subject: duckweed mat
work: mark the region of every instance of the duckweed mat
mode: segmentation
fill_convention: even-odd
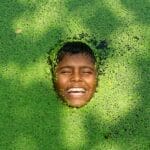
[[[0,3],[0,149],[3,150],[150,150],[150,125],[150,117],[149,119],[150,107],[149,103],[150,95],[150,43],[150,0],[58,0],[1,0]],[[47,58],[50,51],[62,42],[71,39],[77,39],[84,40],[85,35],[91,37],[87,42],[95,46],[100,53],[101,62],[101,66],[105,68],[103,72],[99,77],[99,85],[93,99],[85,106],[79,109],[67,107],[57,97],[53,89],[52,82],[52,78]]]

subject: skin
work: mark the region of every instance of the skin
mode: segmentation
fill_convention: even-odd
[[[91,57],[85,54],[78,53],[80,54],[76,54],[72,55],[66,54],[63,58],[61,62],[59,62],[56,68],[56,77],[55,86],[58,92],[58,93],[67,104],[72,107],[81,107],[87,104],[90,100],[95,92],[96,88],[97,80],[97,72],[95,66],[95,65],[92,61]],[[76,89],[79,89],[79,91],[77,90],[76,92]],[[70,90],[73,89],[74,89],[74,91]]]

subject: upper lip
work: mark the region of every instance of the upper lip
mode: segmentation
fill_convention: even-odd
[[[81,92],[85,93],[86,92],[85,88],[79,87],[72,87],[67,90],[68,93],[73,92]]]

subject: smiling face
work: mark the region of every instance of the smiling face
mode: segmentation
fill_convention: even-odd
[[[93,95],[96,89],[97,79],[97,73],[95,65],[93,62],[91,57],[90,56],[83,53],[80,53],[76,54],[72,54],[74,55],[68,54],[66,54],[61,61],[57,65],[55,74],[56,74],[55,86],[58,92],[58,93],[69,106],[74,107],[81,107],[88,103],[89,102]]]

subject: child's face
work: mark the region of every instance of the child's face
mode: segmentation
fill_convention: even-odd
[[[97,82],[97,72],[95,66],[95,65],[92,61],[91,57],[85,54],[78,54],[70,55],[68,54],[63,57],[62,61],[59,62],[57,67],[56,68],[56,78],[55,85],[58,91],[58,93],[69,106],[76,107],[80,107],[86,104],[92,97],[95,91]]]

